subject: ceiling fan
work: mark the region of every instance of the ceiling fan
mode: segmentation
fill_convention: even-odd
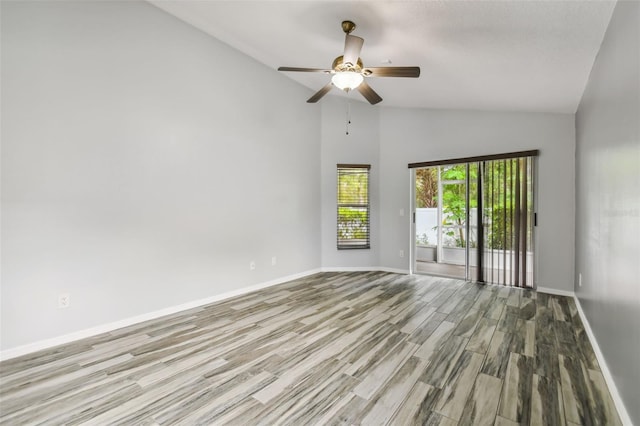
[[[372,105],[379,103],[383,99],[364,81],[366,77],[408,77],[417,78],[420,74],[420,68],[416,66],[408,67],[364,67],[362,61],[359,56],[365,39],[350,34],[357,26],[351,21],[342,21],[342,28],[346,35],[343,55],[336,58],[333,62],[331,69],[304,68],[290,67],[279,67],[277,71],[310,72],[319,72],[332,75],[331,81],[306,101],[313,104],[318,101],[331,90],[333,86],[348,92],[356,88],[366,99]]]

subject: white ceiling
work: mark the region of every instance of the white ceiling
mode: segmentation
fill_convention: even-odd
[[[342,54],[345,38],[339,23],[347,19],[354,21],[357,27],[353,34],[365,38],[361,56],[365,66],[389,66],[421,66],[419,79],[393,78],[371,78],[368,82],[385,100],[379,105],[455,109],[554,112],[575,113],[615,5],[613,1],[318,1],[149,0],[155,5],[274,69],[283,66],[329,68],[334,58]],[[288,77],[316,91],[329,81],[329,76],[316,73],[286,73]],[[358,93],[350,94],[361,99]]]

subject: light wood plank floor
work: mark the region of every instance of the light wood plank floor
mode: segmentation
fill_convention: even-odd
[[[260,291],[0,363],[0,424],[161,424],[305,425],[309,424],[478,425],[617,425],[620,421],[572,299],[496,286],[483,286],[450,279],[371,272],[322,273]]]

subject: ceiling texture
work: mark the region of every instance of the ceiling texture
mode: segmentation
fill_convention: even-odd
[[[514,1],[324,1],[302,0],[293,1],[193,0],[150,0],[151,3],[275,70],[280,66],[323,68],[330,69],[333,59],[343,53],[344,37],[340,22],[349,19],[358,25],[353,34],[365,39],[361,57],[365,66],[420,66],[420,78],[371,78],[366,81],[384,98],[383,106],[447,109],[575,113],[615,5],[615,1]],[[289,73],[284,74],[315,92],[329,81],[330,76],[319,73]],[[363,100],[356,91],[348,95]],[[290,101],[304,103],[306,99],[293,99]],[[341,95],[335,88],[331,95]]]

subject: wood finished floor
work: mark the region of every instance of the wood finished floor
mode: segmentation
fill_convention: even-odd
[[[0,424],[120,424],[151,425],[155,424],[310,425],[316,424],[471,425],[617,425],[620,421],[572,299],[496,286],[483,286],[450,279],[371,272],[322,273],[260,291],[0,363]]]

